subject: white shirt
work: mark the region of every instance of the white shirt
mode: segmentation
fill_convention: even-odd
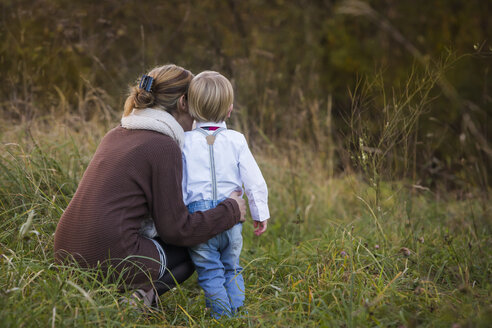
[[[268,206],[268,192],[266,183],[256,162],[248,146],[244,135],[236,131],[226,129],[217,134],[213,147],[214,152],[217,187],[217,200],[227,198],[234,190],[243,191],[243,186],[248,199],[251,214],[254,221],[264,221],[270,218]],[[205,136],[198,131],[193,130],[185,133],[185,138],[183,150],[183,198],[186,205],[196,201],[213,199],[209,149]],[[225,122],[196,122],[196,128],[205,127],[221,127],[226,128]],[[211,130],[207,133],[211,134],[215,131]]]

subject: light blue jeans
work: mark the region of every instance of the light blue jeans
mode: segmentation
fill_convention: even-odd
[[[197,271],[198,277],[198,283],[205,293],[206,302],[206,306],[211,309],[211,315],[215,318],[235,315],[244,303],[245,294],[244,281],[241,274],[242,268],[239,264],[239,258],[242,247],[242,223],[238,223],[234,227],[219,234],[205,242],[189,248],[189,252]],[[221,201],[205,200],[189,203],[188,208],[190,213],[198,211],[204,211],[215,207]]]

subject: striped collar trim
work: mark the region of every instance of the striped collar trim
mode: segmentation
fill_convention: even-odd
[[[227,127],[225,121],[221,121],[223,122],[196,122],[196,128],[207,127],[228,128]]]

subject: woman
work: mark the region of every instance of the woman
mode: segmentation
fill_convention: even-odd
[[[159,295],[185,280],[193,273],[194,268],[185,247],[200,243],[244,220],[245,204],[238,193],[234,193],[216,208],[208,211],[189,214],[182,200],[182,160],[181,149],[185,131],[191,130],[193,120],[189,114],[186,96],[193,73],[174,65],[166,65],[154,69],[143,77],[138,87],[133,87],[126,101],[121,126],[114,128],[103,138],[79,185],[73,198],[61,218],[56,229],[54,246],[56,259],[60,262],[70,259],[76,260],[80,265],[91,268],[99,266],[106,270],[111,264],[122,275],[126,284],[132,288],[140,288],[139,294],[146,300],[154,299],[154,289]],[[145,221],[153,219],[159,237],[153,239],[142,236],[141,230]]]

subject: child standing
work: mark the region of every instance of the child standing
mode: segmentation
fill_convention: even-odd
[[[259,168],[250,151],[244,136],[240,133],[226,128],[225,119],[230,117],[233,107],[233,89],[229,81],[218,72],[206,71],[197,75],[190,84],[188,95],[189,112],[196,122],[196,129],[186,132],[183,153],[183,197],[190,213],[214,208],[233,191],[244,188],[249,201],[250,211],[254,221],[255,233],[257,237],[266,231],[269,217],[267,186]],[[213,318],[235,315],[243,304],[245,292],[239,257],[242,246],[242,223],[239,223],[230,229],[217,235],[206,242],[190,248],[189,251],[198,273],[198,282],[205,293],[207,307],[211,309]]]

